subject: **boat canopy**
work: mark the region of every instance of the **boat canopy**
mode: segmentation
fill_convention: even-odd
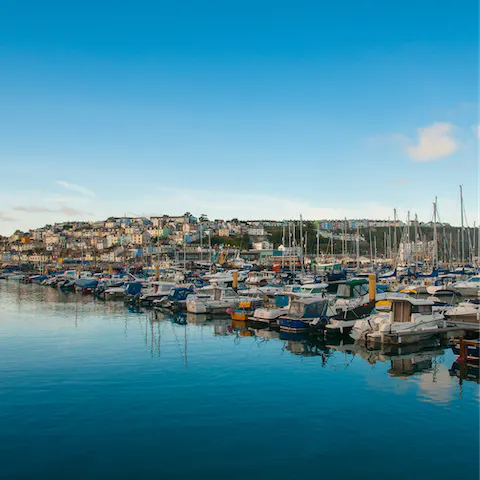
[[[292,300],[289,310],[288,315],[289,317],[300,318],[315,318],[324,316],[327,310],[328,306],[328,300],[321,300],[310,298],[312,299],[304,299]]]
[[[367,279],[363,278],[356,278],[348,281],[344,284],[340,284],[337,291],[337,298],[345,298],[343,299],[352,298],[357,298],[362,296],[368,293],[369,289],[369,283]]]

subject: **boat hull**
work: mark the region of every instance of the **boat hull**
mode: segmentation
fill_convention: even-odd
[[[297,332],[307,332],[310,328],[310,322],[305,320],[300,319],[296,319],[285,317],[280,317],[278,321],[280,328],[280,330],[284,331]]]

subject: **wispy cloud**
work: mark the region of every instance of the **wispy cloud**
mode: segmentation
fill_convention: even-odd
[[[459,146],[458,140],[454,137],[453,133],[455,129],[454,125],[450,123],[435,123],[430,126],[418,129],[418,139],[416,145],[410,145],[406,146],[405,150],[408,156],[413,160],[421,162],[430,161],[449,156],[457,150]]]
[[[91,198],[95,197],[95,193],[85,187],[75,184],[64,181],[57,181],[56,183],[61,186],[68,190],[77,192],[87,197],[91,197]]]
[[[410,183],[410,179],[406,178],[399,178],[395,180],[395,183],[398,185],[405,185]]]
[[[63,213],[69,215],[85,215],[90,216],[91,214],[82,210],[67,206],[63,205],[58,208],[51,208],[39,206],[18,205],[13,207],[13,210],[22,212],[31,213]]]
[[[0,221],[14,221],[15,219],[7,214],[7,213],[0,211]]]
[[[85,215],[90,216],[91,214],[87,212],[75,209],[76,208],[67,207],[63,207],[57,211],[64,213],[68,215]]]
[[[13,207],[13,210],[18,211],[30,213],[41,213],[54,212],[55,210],[50,209],[50,208],[38,206],[32,206],[18,205]]]

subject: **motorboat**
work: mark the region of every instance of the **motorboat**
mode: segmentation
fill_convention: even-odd
[[[468,299],[446,309],[444,313],[447,318],[451,321],[456,322],[475,323],[479,323],[480,317],[480,301],[476,299],[474,300]]]
[[[392,302],[392,308],[390,312],[375,313],[355,322],[355,323],[349,335],[356,341],[369,342],[377,342],[384,343],[385,339],[385,335],[394,334],[411,333],[416,332],[420,334],[426,334],[446,324],[444,314],[433,311],[434,301],[430,299],[423,299],[397,295],[388,297],[388,300]]]
[[[74,281],[74,286],[75,290],[79,291],[84,294],[91,293],[95,290],[98,284],[98,280],[96,278],[90,277],[92,278],[80,278]]]
[[[433,284],[426,286],[426,290],[428,294],[438,296],[450,296],[455,295],[456,291],[453,287],[453,283],[456,281],[457,277],[453,275],[442,275],[437,278],[433,283]]]
[[[280,330],[297,332],[308,331],[313,328],[321,330],[328,320],[326,316],[328,305],[328,300],[317,296],[305,298],[292,298],[288,311],[285,315],[280,316],[278,320]]]
[[[143,282],[140,297],[140,302],[147,305],[151,304],[156,301],[168,296],[172,289],[176,287],[176,283],[168,282],[151,281],[149,282]]]
[[[188,296],[193,294],[194,292],[193,288],[189,287],[176,287],[171,289],[167,296],[162,297],[161,299],[157,299],[152,302],[152,306],[156,309],[177,311],[180,310],[186,310],[186,303]]]
[[[247,276],[247,272],[239,270],[231,270],[227,271],[224,271],[211,274],[207,274],[203,275],[203,279],[211,283],[209,284],[223,286],[232,285],[234,277],[234,272],[238,273],[237,274],[237,281],[242,282],[246,280]]]
[[[245,280],[245,285],[251,285],[264,286],[270,283],[276,277],[276,273],[272,271],[262,271],[258,272],[250,272]]]
[[[480,275],[475,275],[464,281],[460,281],[453,283],[452,287],[455,291],[457,293],[463,296],[472,297],[476,297],[480,295]]]
[[[213,314],[220,313],[225,314],[227,309],[237,307],[240,301],[248,301],[249,297],[240,297],[233,289],[228,287],[208,286],[201,289],[195,294],[189,296],[186,301],[187,312],[191,313],[202,314],[208,313]]]

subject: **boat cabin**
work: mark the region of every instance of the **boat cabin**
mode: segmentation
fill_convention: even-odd
[[[398,297],[389,297],[388,299],[392,304],[390,316],[391,322],[411,322],[412,314],[431,315],[434,303],[433,300],[408,297]]]
[[[305,298],[301,299],[294,299],[291,301],[288,313],[288,317],[293,318],[305,319],[308,318],[316,318],[325,316],[328,306],[328,300],[323,299],[309,298]]]
[[[220,300],[224,298],[233,298],[237,297],[237,293],[231,288],[210,287],[206,287],[199,291],[197,296],[198,298],[207,297],[212,300]]]
[[[369,293],[369,281],[364,278],[356,278],[347,281],[347,282],[338,286],[337,294],[337,298],[341,298],[345,299],[362,297]]]
[[[300,287],[299,293],[314,294],[320,294],[325,293],[326,289],[328,288],[328,284],[318,283],[314,283],[312,284],[305,284]]]

